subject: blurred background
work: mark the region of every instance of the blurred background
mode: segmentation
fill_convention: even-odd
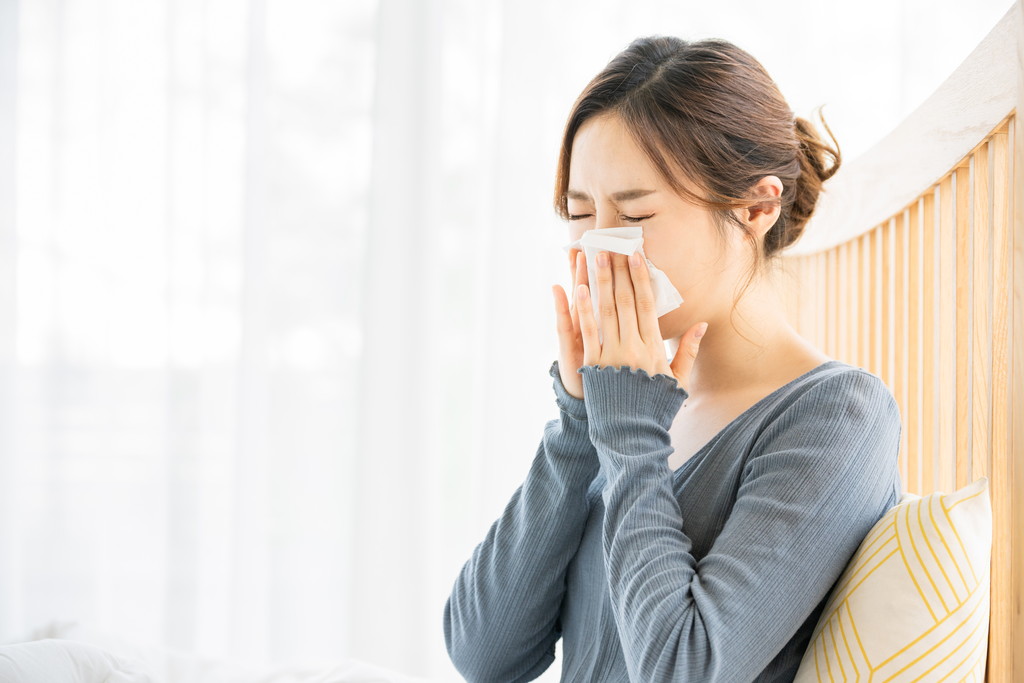
[[[553,176],[564,118],[586,82],[636,36],[725,37],[761,60],[796,113],[816,123],[820,104],[848,162],[869,148],[934,91],[1009,9],[1012,0],[873,0],[852,4],[801,1],[696,3],[656,0],[0,0],[0,635],[11,639],[55,618],[68,618],[168,647],[266,666],[326,666],[347,656],[441,681],[458,679],[445,651],[441,617],[453,580],[525,476],[547,421],[558,417],[547,369],[558,354],[551,284],[568,285],[565,226],[552,211]],[[558,680],[557,661],[541,680]]]

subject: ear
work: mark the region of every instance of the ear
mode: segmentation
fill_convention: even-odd
[[[751,188],[750,193],[752,197],[764,197],[767,201],[739,211],[741,220],[759,237],[763,237],[779,219],[781,211],[779,202],[783,189],[783,185],[779,178],[773,175],[768,175],[763,177]]]

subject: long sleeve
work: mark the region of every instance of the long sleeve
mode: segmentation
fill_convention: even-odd
[[[569,395],[562,385],[556,360],[550,368],[560,417],[545,424],[543,436],[527,476],[458,575],[444,612],[444,630],[447,649],[455,666],[468,681],[498,681],[508,683],[533,680],[554,661],[555,643],[561,635],[559,616],[566,585],[566,570],[579,546],[588,514],[587,491],[598,471],[597,457],[589,436],[585,401]]]
[[[750,681],[762,672],[829,592],[869,529],[883,515],[900,486],[897,458],[901,425],[896,403],[880,379],[860,369],[829,376],[805,391],[762,431],[749,449],[733,510],[708,553],[697,563],[673,489],[667,458],[672,451],[668,429],[687,394],[672,377],[628,368],[584,366],[581,370],[592,438],[607,482],[602,494],[606,509],[602,537],[611,601],[631,681]]]

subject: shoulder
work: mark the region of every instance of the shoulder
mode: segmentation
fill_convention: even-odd
[[[833,359],[807,375],[783,398],[778,407],[778,414],[787,413],[798,415],[805,414],[819,414],[825,411],[839,411],[840,415],[882,412],[890,417],[899,415],[898,405],[888,385],[878,376],[865,369]]]
[[[773,406],[759,428],[754,450],[791,447],[801,444],[813,445],[817,451],[849,452],[863,446],[875,451],[888,451],[891,444],[898,443],[902,428],[899,407],[890,389],[880,377],[864,369],[838,361],[831,361],[803,378]],[[876,448],[883,443],[886,448]]]

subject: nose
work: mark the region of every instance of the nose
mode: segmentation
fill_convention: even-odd
[[[600,228],[619,227],[622,225],[618,220],[618,213],[614,208],[596,209],[595,218],[595,228],[600,229]]]

